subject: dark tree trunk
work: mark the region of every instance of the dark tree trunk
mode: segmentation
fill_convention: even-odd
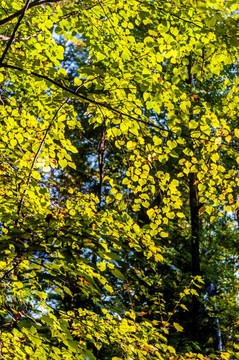
[[[212,327],[213,342],[214,350],[215,352],[222,351],[222,338],[220,328],[220,324],[218,316],[216,315],[215,319],[214,317],[213,329]],[[217,294],[216,287],[212,281],[207,288],[207,292],[210,297],[216,297],[216,292]],[[217,314],[217,310],[216,301],[213,307],[214,313]]]
[[[195,173],[189,173],[189,194],[190,204],[191,226],[191,263],[192,275],[195,276],[200,275],[200,256],[199,252],[200,246],[200,233],[199,208],[198,189],[196,181],[197,177]],[[192,300],[191,321],[191,328],[192,340],[202,346],[202,311],[201,304],[197,296],[193,296]],[[189,61],[188,68],[188,76],[187,83],[189,87],[189,94],[191,95],[194,80],[192,70],[193,62],[192,53],[189,54],[188,61]],[[189,134],[189,146],[192,151],[195,152],[194,146]],[[193,108],[191,107],[190,115],[189,119],[190,121],[194,119]],[[199,288],[194,288],[198,292]]]
[[[191,225],[191,245],[192,267],[192,275],[195,276],[200,275],[200,257],[199,253],[200,235],[200,227],[198,210],[199,210],[198,192],[196,182],[196,174],[190,172],[189,177],[190,199],[190,203]]]
[[[190,206],[191,222],[191,257],[192,275],[195,276],[200,275],[200,253],[199,249],[200,245],[200,224],[198,210],[199,210],[198,191],[196,181],[196,174],[190,172],[189,177]],[[192,340],[196,342],[200,345],[202,345],[202,313],[201,304],[197,296],[193,296],[192,301],[191,319],[192,335]],[[197,291],[198,293],[198,288],[195,288]]]

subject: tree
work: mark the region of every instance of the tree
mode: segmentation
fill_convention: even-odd
[[[1,163],[0,167],[1,225],[1,357],[7,359],[138,359],[197,358],[195,354],[182,355],[188,350],[212,351],[211,335],[220,323],[220,332],[225,329],[230,359],[238,356],[232,348],[236,341],[235,320],[219,314],[225,307],[237,309],[235,294],[230,304],[226,299],[230,294],[225,281],[226,274],[235,287],[237,266],[236,249],[229,239],[232,233],[236,239],[234,225],[228,230],[228,220],[223,224],[225,212],[232,213],[238,208],[237,191],[239,158],[237,154],[239,133],[237,121],[238,81],[236,77],[238,53],[238,5],[236,1],[186,1],[104,1],[35,1],[1,3],[1,107]],[[187,307],[184,301],[187,296],[192,296],[185,328],[185,341],[180,339],[182,317],[186,316]],[[219,247],[212,236],[223,232],[231,234],[222,239]],[[220,256],[220,270],[215,260],[209,267],[206,262],[213,257]],[[205,283],[201,298],[196,295],[202,285],[201,274]],[[214,329],[206,335],[207,345],[203,334],[208,324]],[[179,251],[184,254],[184,260],[178,256]],[[217,277],[222,268],[224,276]]]

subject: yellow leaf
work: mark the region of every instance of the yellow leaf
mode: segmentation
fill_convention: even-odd
[[[161,360],[165,360],[164,359],[157,350],[155,353],[157,357]]]
[[[229,359],[230,358],[230,354],[225,352],[226,353],[222,353],[220,354],[222,359]],[[239,136],[238,135],[238,137],[239,137]]]
[[[160,145],[161,145],[162,141],[162,139],[157,136],[153,136],[153,141],[155,145],[155,146]]]
[[[219,160],[219,154],[217,153],[213,153],[215,154],[212,154],[211,158],[213,162],[217,162],[215,161]]]
[[[147,214],[150,219],[151,219],[155,212],[155,210],[153,209],[149,209],[148,211],[147,209]]]
[[[121,200],[123,196],[121,193],[117,193],[116,197],[115,195],[116,200]]]
[[[37,180],[41,180],[41,175],[40,177],[39,171],[38,173],[35,169],[33,172],[32,170],[32,177]]]
[[[180,218],[184,218],[186,216],[181,212],[177,212],[177,216]]]
[[[136,143],[132,142],[133,141],[128,141],[127,143],[127,147],[129,150],[133,150],[136,146]]]
[[[179,324],[174,322],[173,325],[175,329],[179,332],[182,332],[183,331],[183,327],[179,325]]]
[[[239,129],[235,129],[234,132],[235,130],[235,135],[238,139],[239,137]]]
[[[59,165],[62,167],[60,168],[65,168],[67,165],[67,160],[65,159],[61,159],[60,161],[59,159]]]
[[[76,86],[80,86],[82,84],[82,80],[81,80],[77,77],[75,78],[74,79],[74,85]]]
[[[215,144],[220,145],[222,141],[222,138],[221,137],[217,137],[215,140]],[[239,137],[239,136],[238,135],[238,137]]]

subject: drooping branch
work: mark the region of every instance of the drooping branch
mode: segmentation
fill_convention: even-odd
[[[148,126],[151,126],[159,130],[164,131],[168,131],[170,130],[166,129],[159,125],[157,125],[151,122],[148,122],[142,119],[126,113],[114,108],[108,104],[104,102],[100,102],[96,100],[91,99],[87,97],[85,93],[81,93],[74,91],[76,90],[71,89],[66,86],[61,84],[45,75],[40,74],[33,71],[30,74],[36,77],[44,79],[48,81],[56,86],[61,89],[85,101],[95,105],[101,107],[105,108],[121,116],[125,116],[131,119],[144,124]],[[6,63],[0,63],[0,67],[16,70],[17,70],[21,72],[25,71],[21,68],[13,65],[10,65]]]

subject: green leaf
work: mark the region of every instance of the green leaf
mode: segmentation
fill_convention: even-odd
[[[125,276],[117,269],[112,269],[111,272],[115,277],[119,279],[124,281],[125,280]]]

